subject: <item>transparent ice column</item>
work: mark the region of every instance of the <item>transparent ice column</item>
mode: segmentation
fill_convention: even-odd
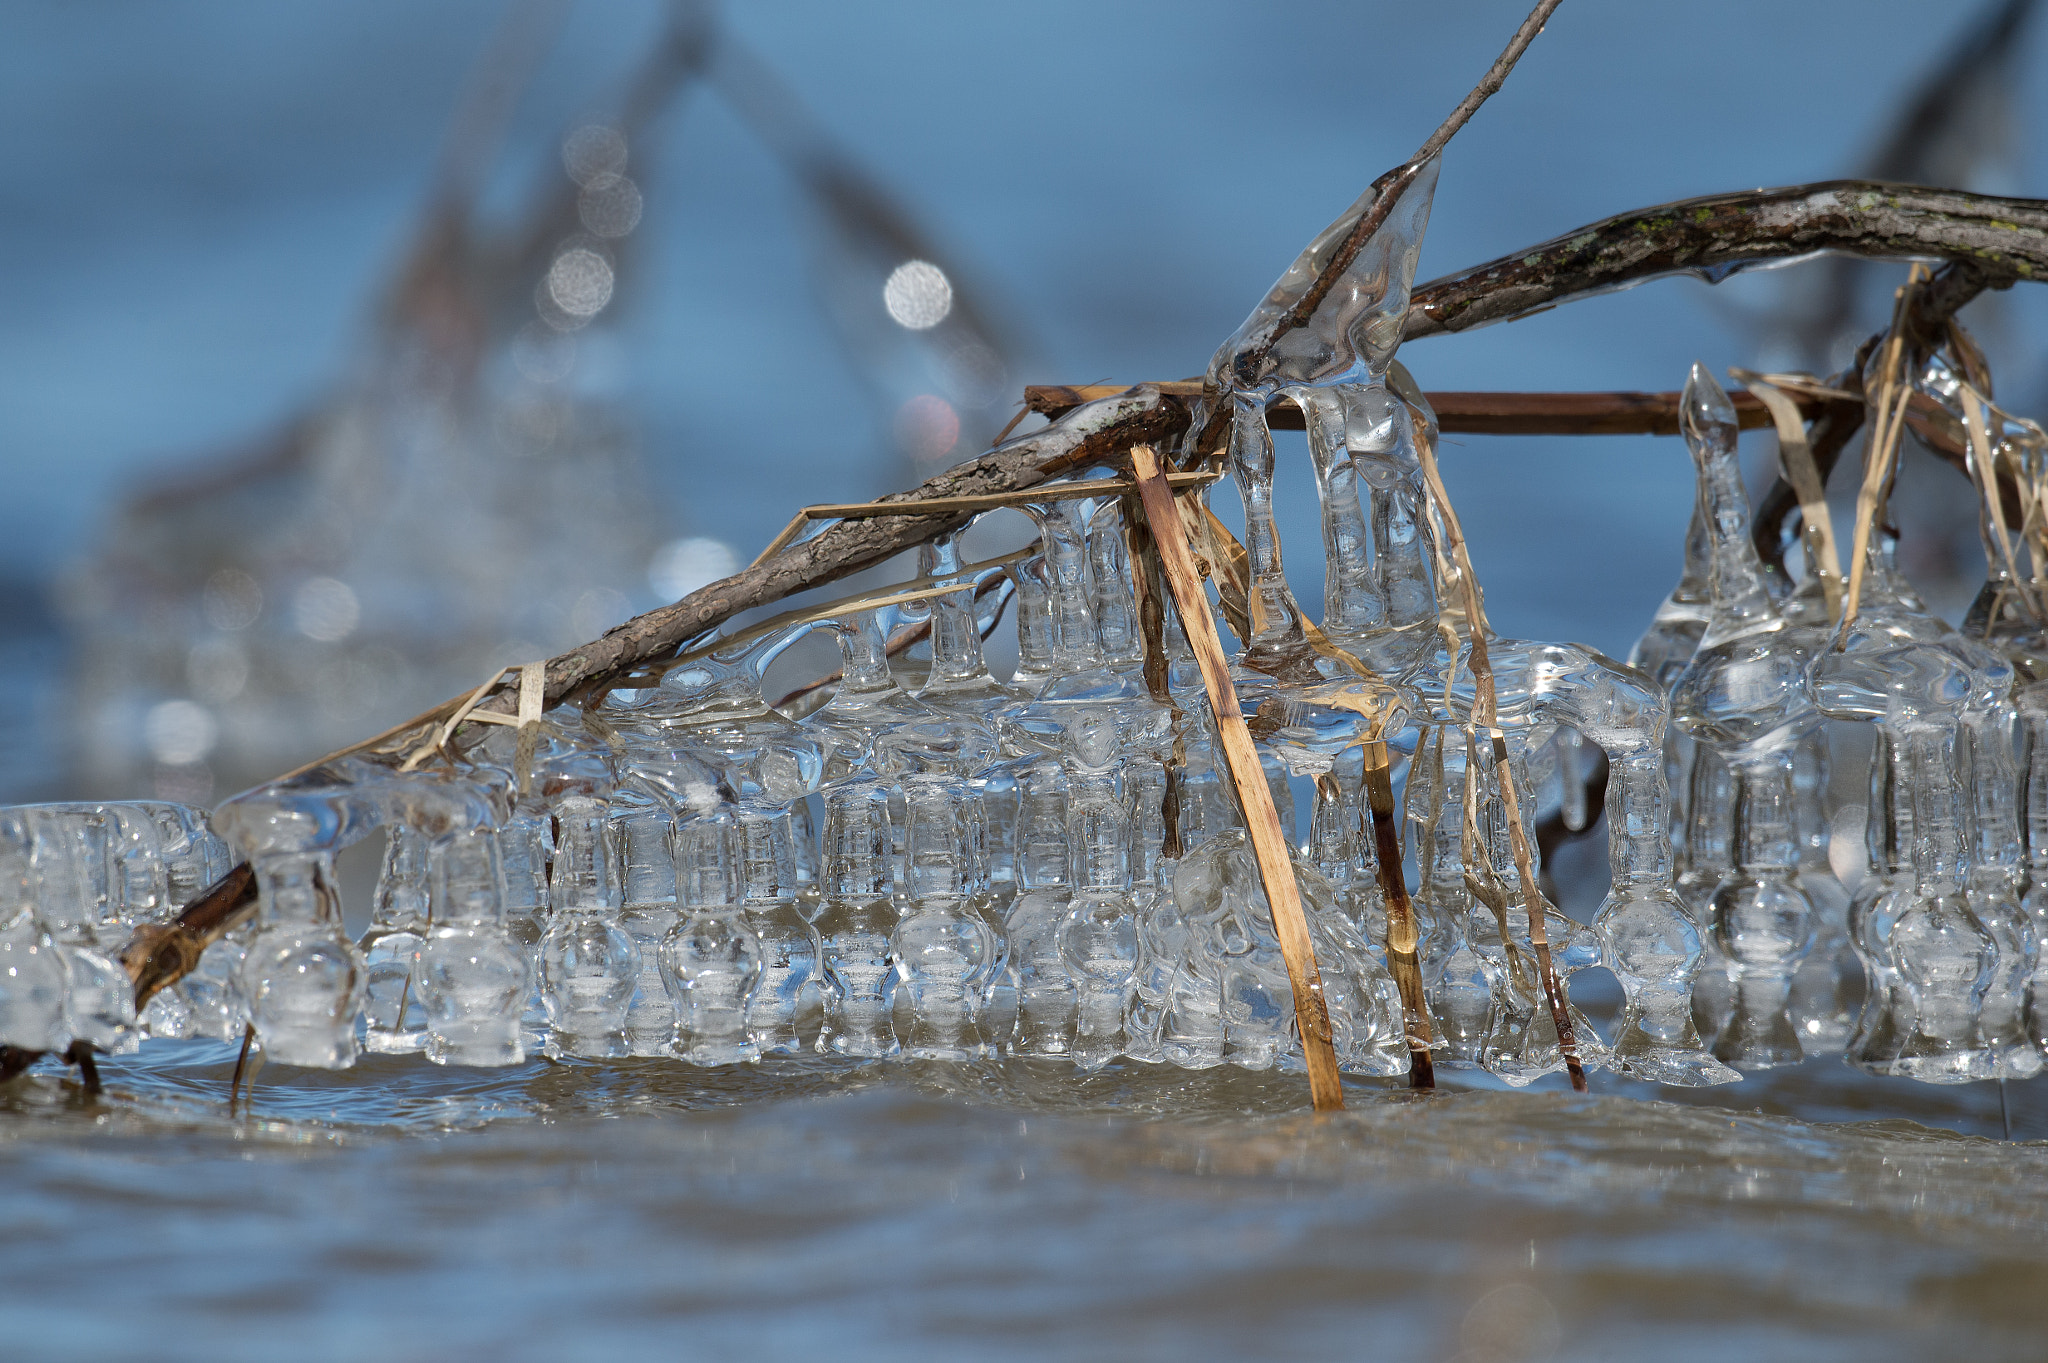
[[[1915,884],[1912,900],[1896,917],[1891,931],[1893,963],[1913,1005],[1913,1024],[1900,1049],[1896,1072],[1928,1082],[1965,1082],[1997,1074],[1999,1051],[1987,1045],[1979,1026],[1984,999],[1998,961],[1997,942],[1973,913],[1966,896],[1961,792],[1953,774],[1954,730],[1914,725],[1902,734],[1914,808],[1913,861]]]
[[[640,955],[640,971],[625,1025],[631,1054],[650,1056],[671,1054],[678,1020],[660,961],[661,945],[678,923],[677,865],[671,839],[684,822],[710,815],[722,807],[721,797],[733,784],[678,746],[676,734],[651,725],[619,726],[617,748],[622,774],[607,804],[621,872],[620,926],[633,938]]]
[[[2027,887],[2021,906],[2029,917],[2037,943],[2048,936],[2048,685],[2036,680],[2016,696],[2022,736],[2024,835]],[[2027,1033],[2037,1048],[2048,1052],[2048,980],[2039,948],[2028,998]]]
[[[344,933],[333,857],[376,825],[379,787],[391,774],[363,763],[344,763],[278,786],[262,787],[228,801],[215,814],[216,827],[252,864],[258,887],[258,920],[237,979],[265,1056],[275,1062],[333,1069],[350,1067],[357,1057],[357,1022],[366,978],[362,954]]]
[[[1174,977],[1186,943],[1186,932],[1171,892],[1172,873],[1182,851],[1176,827],[1171,857],[1167,856],[1167,810],[1169,783],[1172,779],[1175,821],[1179,815],[1178,781],[1170,777],[1165,764],[1139,762],[1126,765],[1124,779],[1132,832],[1133,884],[1131,910],[1137,934],[1138,957],[1125,1024],[1125,1054],[1132,1059],[1154,1064],[1162,1060],[1161,1031]]]
[[[1814,910],[1797,881],[1798,851],[1793,821],[1791,753],[1777,750],[1743,762],[1737,767],[1736,865],[1714,894],[1713,921],[1717,943],[1728,962],[1733,991],[1729,1018],[1714,1041],[1717,1056],[1752,1069],[1795,1064],[1805,1053],[1788,1010],[1792,979],[1812,943]]]
[[[461,828],[432,843],[428,857],[430,913],[419,948],[415,977],[426,1020],[425,1051],[429,1060],[443,1065],[496,1066],[515,1064],[524,1059],[523,1012],[531,991],[533,972],[529,955],[505,922],[502,871],[495,829],[487,827]]]
[[[824,841],[823,900],[815,925],[820,936],[827,981],[824,1025],[817,1044],[820,1052],[867,1058],[893,1057],[900,1050],[892,1016],[894,983],[890,944],[897,917],[891,901],[891,830],[887,789],[873,782],[859,782],[833,790],[826,797]]]
[[[1829,857],[1832,830],[1823,799],[1829,782],[1829,748],[1825,730],[1804,738],[1794,752],[1794,823],[1801,863],[1795,879],[1814,907],[1815,942],[1794,977],[1789,1010],[1805,1051],[1816,1054],[1842,1049],[1853,1032],[1863,997],[1863,972],[1849,940],[1847,914],[1851,895],[1833,870]]]
[[[1693,983],[1702,954],[1701,938],[1693,919],[1672,888],[1670,851],[1663,826],[1635,814],[1658,803],[1666,772],[1661,748],[1648,748],[1610,760],[1608,794],[1611,888],[1594,921],[1605,962],[1623,986],[1626,1003],[1613,1040],[1614,1060],[1627,1074],[1653,1082],[1686,1085],[1734,1082],[1741,1077],[1706,1053],[1695,1029],[1692,1008]]]
[[[747,1010],[748,1033],[762,1054],[795,1054],[807,1049],[819,1029],[824,984],[816,930],[800,911],[792,817],[788,811],[740,808],[736,813],[746,920],[761,945],[762,973]]]
[[[1129,812],[1117,790],[1115,766],[1120,756],[1117,724],[1109,715],[1077,718],[1069,727],[1070,750],[1067,768],[1071,900],[1057,931],[1058,948],[1076,992],[1076,1019],[1072,1055],[1080,1069],[1097,1069],[1113,1060],[1123,1049],[1124,1014],[1138,962],[1138,938],[1130,865],[1131,831]]]
[[[374,1053],[407,1054],[423,1050],[426,1037],[425,1007],[414,981],[417,952],[423,940],[429,910],[428,840],[421,832],[400,821],[387,825],[387,843],[373,898],[372,922],[358,944],[365,959],[365,1049]]]
[[[999,726],[998,713],[1030,698],[1024,690],[991,677],[983,653],[981,631],[973,605],[976,594],[972,580],[961,575],[957,535],[946,535],[925,546],[920,554],[920,571],[942,581],[953,579],[963,583],[961,590],[932,599],[932,666],[918,699],[944,714],[962,716],[993,729]],[[972,880],[971,908],[989,928],[993,950],[973,981],[976,1014],[983,1015],[1005,963],[1006,945],[1002,928],[1016,890],[1014,847],[1017,785],[1007,764],[997,764],[968,774],[974,807],[969,810],[971,845],[983,864]]]
[[[749,1029],[748,1010],[763,969],[761,944],[749,921],[742,885],[735,885],[741,849],[737,822],[728,816],[699,818],[677,826],[674,836],[678,918],[660,947],[660,971],[674,1000],[673,1051],[684,1059],[698,1065],[752,1063],[761,1053]]]
[[[23,810],[0,811],[0,1044],[38,1051],[63,1050],[73,1038],[64,1013],[68,968],[39,912],[32,864],[33,834]]]
[[[33,807],[28,819],[33,833],[32,865],[42,919],[67,967],[66,1010],[71,1034],[106,1052],[132,1051],[139,1043],[133,986],[126,973],[100,941],[101,925],[111,919],[109,835],[112,821],[99,807],[74,805]]]
[[[980,1024],[980,998],[986,966],[995,953],[994,935],[975,904],[979,858],[973,854],[975,797],[967,783],[950,775],[926,774],[904,780],[906,871],[893,938],[893,952],[909,1012],[901,1052],[908,1058],[955,1061],[976,1058],[988,1050]]]
[[[1993,938],[1999,956],[1981,1006],[1980,1025],[1983,1043],[1994,1051],[1999,1078],[2030,1078],[2042,1068],[2042,1055],[2027,1036],[2028,995],[2037,962],[2037,936],[2032,919],[2020,902],[2026,887],[2022,866],[2023,848],[2018,819],[2018,779],[2013,756],[2014,709],[2008,702],[1966,712],[1959,739],[1972,845],[1965,892],[1971,911]]]
[[[1077,995],[1058,941],[1058,930],[1070,904],[1070,862],[1067,835],[1068,780],[1057,763],[1041,759],[1018,772],[1019,800],[1016,849],[1019,887],[1004,928],[1008,946],[1008,972],[1016,1000],[1016,1022],[1008,1051],[1015,1056],[1070,1056]]]
[[[1231,407],[1230,464],[1244,502],[1252,635],[1235,672],[1254,704],[1270,688],[1309,685],[1337,672],[1308,642],[1298,607],[1287,587],[1272,513],[1273,449],[1264,409],[1276,395],[1294,401],[1304,412],[1321,501],[1326,568],[1325,633],[1383,676],[1398,677],[1429,653],[1436,621],[1410,414],[1386,387],[1410,301],[1410,289],[1436,181],[1435,160],[1391,181],[1376,184],[1306,248],[1210,363],[1209,375]],[[1378,229],[1340,260],[1348,235],[1382,195],[1393,195]]]
[[[2011,668],[1928,615],[1896,584],[1883,537],[1872,535],[1866,554],[1863,606],[1814,663],[1808,684],[1819,707],[1830,716],[1875,722],[1888,740],[1877,751],[1896,755],[1890,799],[1910,803],[1909,843],[1910,875],[1893,878],[1896,895],[1852,904],[1852,934],[1863,952],[1880,951],[1886,959],[1872,973],[1872,999],[1850,1057],[1861,1068],[1934,1082],[1958,1082],[1995,1076],[1998,1051],[1983,1043],[1978,1016],[1997,963],[1997,942],[1971,910],[1965,892],[1968,870],[1963,820],[1963,793],[1954,764],[1956,735],[1965,712],[1992,704],[2009,688]],[[1885,966],[1894,972],[1886,990],[1880,977]]]
[[[539,950],[542,991],[550,1028],[544,1048],[550,1056],[609,1058],[630,1053],[625,1027],[641,968],[639,947],[619,923],[621,899],[605,801],[591,791],[575,791],[555,803],[556,846],[549,889],[553,917]]]
[[[1054,653],[1053,594],[1049,567],[1042,551],[1012,566],[1010,573],[1016,588],[1016,635],[1018,662],[1008,685],[1025,695],[1035,695],[1057,674]]]
[[[1434,1061],[1449,1068],[1490,1066],[1503,1026],[1509,961],[1498,921],[1475,899],[1467,879],[1466,800],[1469,763],[1464,733],[1440,726],[1418,748],[1405,791],[1419,878],[1414,899],[1420,935],[1416,952],[1423,963],[1425,995],[1438,1034],[1432,1047]],[[1482,858],[1491,861],[1490,844]],[[1518,962],[1526,976],[1530,965]]]
[[[1866,997],[1854,1032],[1845,1046],[1845,1059],[1851,1066],[1879,1074],[1890,1074],[1902,1041],[1901,1012],[1910,1027],[1911,999],[1904,991],[1893,961],[1891,932],[1899,912],[1911,902],[1915,886],[1912,856],[1914,822],[1910,784],[1904,771],[1904,754],[1887,730],[1879,728],[1875,736],[1870,776],[1866,839],[1870,870],[1852,899],[1847,916],[1851,944],[1863,966]]]
[[[1330,882],[1346,915],[1364,941],[1382,943],[1386,932],[1384,899],[1379,887],[1376,848],[1365,821],[1369,818],[1364,803],[1362,758],[1355,748],[1337,759],[1330,771],[1318,777],[1307,851],[1308,859]]]
[[[920,572],[941,582],[959,581],[960,590],[932,598],[930,603],[932,664],[917,699],[932,707],[985,721],[991,711],[1025,697],[1021,689],[992,677],[986,664],[981,633],[974,605],[977,581],[962,574],[957,532],[939,537],[920,549]]]
[[[1813,644],[1811,633],[1793,629],[1770,597],[1749,531],[1749,511],[1737,454],[1738,425],[1733,405],[1703,365],[1694,364],[1681,398],[1681,428],[1694,459],[1712,545],[1711,615],[1695,653],[1671,688],[1672,719],[1723,759],[1734,774],[1733,867],[1713,893],[1712,930],[1734,984],[1730,1015],[1714,1040],[1715,1055],[1742,1068],[1795,1064],[1804,1054],[1786,1008],[1792,979],[1813,940],[1813,907],[1796,880],[1800,857],[1793,822],[1793,754],[1800,740],[1821,723],[1802,682]]]
[[[1088,522],[1089,577],[1093,587],[1092,611],[1102,665],[1116,672],[1141,672],[1145,656],[1121,502],[1112,498],[1091,511]]]
[[[1712,539],[1708,530],[1704,499],[1696,496],[1686,535],[1681,577],[1629,654],[1628,663],[1651,676],[1661,686],[1669,688],[1690,660],[1708,623],[1711,597]]]

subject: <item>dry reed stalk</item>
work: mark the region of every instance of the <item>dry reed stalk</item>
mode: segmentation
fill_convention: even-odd
[[[2044,619],[2042,604],[2033,584],[2021,575],[2011,544],[2003,504],[1998,488],[1995,457],[1989,441],[1986,417],[1987,404],[1972,385],[1966,383],[1961,386],[1959,397],[1963,408],[1965,425],[1972,449],[1971,469],[1993,529],[1996,546],[2017,593],[2028,612],[2037,620]],[[1995,607],[1990,618],[1995,622],[1998,612]]]
[[[1912,395],[1912,385],[1904,379],[1906,331],[1914,294],[1926,275],[1925,266],[1915,263],[1906,284],[1896,292],[1892,322],[1882,347],[1877,389],[1868,396],[1868,406],[1876,415],[1866,445],[1864,476],[1859,490],[1850,572],[1836,644],[1842,646],[1859,611],[1866,570],[1866,557],[1877,516],[1881,514],[1904,427],[1905,412]]]
[[[1802,534],[1814,563],[1830,619],[1839,617],[1843,592],[1840,564],[1824,487],[1807,435],[1804,414],[1785,388],[1785,376],[1760,374],[1735,367],[1729,373],[1747,386],[1769,410],[1778,434],[1781,475],[1797,494],[1802,517]]]
[[[1548,939],[1545,903],[1536,879],[1504,734],[1498,726],[1496,686],[1487,646],[1488,629],[1481,592],[1457,516],[1434,459],[1434,434],[1426,422],[1418,420],[1417,454],[1463,593],[1470,672],[1474,680],[1473,722],[1490,734],[1502,803],[1541,984],[1573,1090],[1584,1093],[1588,1085],[1578,1051],[1561,978],[1557,974]]]
[[[1477,727],[1468,725],[1462,730],[1466,746],[1466,761],[1461,850],[1465,864],[1463,880],[1469,892],[1492,912],[1501,937],[1512,983],[1526,994],[1540,992],[1540,982],[1531,976],[1527,962],[1514,939],[1508,917],[1512,897],[1493,864],[1492,850],[1482,835],[1480,823],[1479,739]]]
[[[1206,593],[1186,541],[1180,512],[1155,451],[1141,444],[1130,451],[1137,484],[1165,576],[1199,666],[1214,714],[1218,740],[1243,813],[1290,980],[1314,1109],[1318,1111],[1341,1110],[1344,1104],[1323,988],[1288,846],[1257,751],[1238,703]]]
[[[1404,1027],[1410,1054],[1410,1088],[1428,1090],[1435,1088],[1431,1040],[1432,1027],[1423,988],[1417,951],[1419,939],[1413,906],[1405,882],[1388,747],[1382,739],[1362,744],[1365,792],[1374,834],[1378,880],[1387,911],[1386,957],[1403,1005]]]
[[[1170,708],[1174,748],[1161,761],[1163,783],[1160,808],[1162,824],[1161,858],[1174,862],[1184,855],[1180,826],[1181,789],[1185,770],[1185,717],[1170,690],[1170,665],[1165,642],[1166,612],[1169,594],[1160,552],[1140,498],[1134,494],[1123,497],[1122,513],[1137,605],[1137,613],[1144,652],[1143,673],[1150,698]]]

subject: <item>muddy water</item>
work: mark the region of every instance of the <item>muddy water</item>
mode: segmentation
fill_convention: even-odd
[[[1422,1097],[1357,1084],[1341,1117],[1306,1115],[1298,1077],[1130,1068],[1079,1081],[1058,1066],[880,1067],[806,1061],[719,1072],[658,1063],[445,1071],[415,1059],[374,1058],[345,1076],[267,1067],[248,1119],[224,1112],[231,1049],[209,1043],[157,1043],[109,1066],[99,1100],[47,1069],[0,1094],[0,1357],[29,1359],[566,1360],[633,1357],[1636,1360],[2048,1358],[2048,1145],[2048,1092],[2012,1089],[2007,1143],[1994,1089],[1937,1090],[1860,1080],[1830,1061],[1710,1094],[1514,1092],[1469,1089]]]

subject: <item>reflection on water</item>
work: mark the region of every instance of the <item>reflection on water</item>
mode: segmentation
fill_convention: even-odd
[[[210,1043],[158,1043],[108,1069],[109,1094],[94,1102],[49,1070],[0,1095],[0,1309],[20,1356],[41,1358],[554,1359],[680,1356],[982,1357],[1564,1359],[2039,1359],[2048,1318],[2048,1146],[1994,1141],[1997,1101],[1989,1087],[1859,1097],[1870,1083],[1812,1065],[1723,1099],[1766,1111],[1550,1092],[1470,1091],[1423,1097],[1356,1084],[1345,1115],[1308,1116],[1299,1077],[1127,1067],[1080,1079],[1062,1065],[874,1066],[813,1059],[719,1071],[658,1062],[444,1071],[413,1058],[369,1057],[347,1076],[271,1067],[259,1076],[254,1118],[229,1120],[222,1105],[234,1048]],[[1917,1093],[1922,1121],[1804,1122]],[[2048,1097],[2013,1088],[2015,1135],[2048,1135]]]

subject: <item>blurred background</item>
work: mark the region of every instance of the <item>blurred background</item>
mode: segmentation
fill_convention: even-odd
[[[1487,67],[1526,8],[1516,3],[960,7],[465,0],[264,6],[16,0],[0,19],[0,648],[0,800],[153,794],[203,803],[388,726],[514,663],[553,653],[747,562],[803,502],[868,499],[981,450],[1031,382],[1125,382],[1193,376],[1311,235],[1420,142]],[[1572,0],[1447,155],[1420,273],[1449,273],[1625,209],[1730,189],[1864,175],[2040,195],[2048,30],[2023,0],[1663,6]],[[1675,440],[1459,437],[1443,458],[1501,633],[1584,642],[1623,657],[1675,578],[1694,479]],[[1705,284],[1663,281],[1516,324],[1412,345],[1401,356],[1427,388],[1675,389],[1690,363],[1830,371],[1881,321],[1905,267],[1814,264]],[[1970,488],[1955,474],[1909,458],[1898,503],[1907,571],[1952,618],[1982,579]],[[2016,411],[2048,408],[2048,298],[2022,287],[1967,312]],[[1321,599],[1312,482],[1296,435],[1279,502],[1300,596]],[[1746,439],[1755,484],[1770,476],[1770,436]]]

